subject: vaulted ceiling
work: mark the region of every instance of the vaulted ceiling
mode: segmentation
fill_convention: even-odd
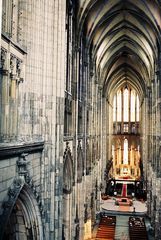
[[[161,1],[149,0],[83,0],[79,1],[78,18],[79,19],[78,26],[78,32],[80,36],[83,32],[86,41],[86,45],[91,51],[93,60],[96,66],[96,71],[98,75],[99,83],[103,86],[104,92],[108,95],[111,90],[118,87],[125,82],[129,82],[142,95],[146,87],[150,85],[155,73],[158,60],[158,54],[160,46],[161,36]]]

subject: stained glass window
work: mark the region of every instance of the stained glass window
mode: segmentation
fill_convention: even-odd
[[[124,122],[128,122],[129,120],[129,92],[127,88],[125,88],[124,91],[123,98],[124,96],[123,100],[124,104],[123,113],[124,118]]]
[[[124,89],[120,90],[119,89],[113,99],[113,121],[116,122],[122,122],[122,115],[123,117],[123,122],[135,122],[135,121],[139,122],[139,99],[138,95],[134,89],[132,89],[125,87]],[[130,106],[130,110],[129,108]]]
[[[136,101],[136,121],[139,122],[139,98],[137,94]]]
[[[130,105],[131,119],[130,118],[131,122],[135,122],[135,106],[136,100],[135,102],[136,98],[136,94],[134,90],[132,90],[131,93],[131,107]]]
[[[120,122],[122,121],[122,101],[121,90],[117,92],[117,121]]]
[[[116,119],[116,95],[114,96],[113,105],[113,120],[115,123]]]
[[[126,138],[124,141],[124,149],[123,160],[123,164],[128,164],[128,141]]]

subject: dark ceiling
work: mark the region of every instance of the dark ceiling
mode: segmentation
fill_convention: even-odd
[[[116,89],[122,84],[128,82],[142,95],[146,87],[150,86],[152,80],[157,69],[158,55],[161,38],[161,5],[159,1],[149,0],[94,0],[83,0],[78,2],[80,3],[78,14],[79,23],[78,23],[80,35],[83,30],[85,37],[87,46],[92,52],[93,61],[95,62],[99,81],[107,95],[111,92],[112,89]]]

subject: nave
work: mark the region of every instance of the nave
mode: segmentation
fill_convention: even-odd
[[[142,222],[138,219],[130,220],[133,228],[129,231],[129,217],[144,217],[145,225],[147,220],[152,234],[155,240],[161,240],[161,0],[18,0],[0,0],[0,32],[1,36],[0,43],[1,52],[0,69],[0,240],[20,240],[90,240],[95,226],[101,224],[110,226],[110,238],[130,237],[129,232],[136,238],[137,230],[133,229]],[[127,236],[121,236],[120,224],[127,215],[125,229]],[[100,219],[103,212],[112,218],[112,222],[108,221]],[[112,217],[116,215],[116,222]],[[97,234],[102,234],[98,229]]]

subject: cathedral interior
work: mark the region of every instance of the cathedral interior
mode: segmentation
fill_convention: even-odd
[[[1,50],[0,71],[0,240],[86,240],[90,239],[105,240],[142,240],[151,239],[161,240],[161,82],[161,0],[155,0],[19,0],[0,0],[0,46]]]

